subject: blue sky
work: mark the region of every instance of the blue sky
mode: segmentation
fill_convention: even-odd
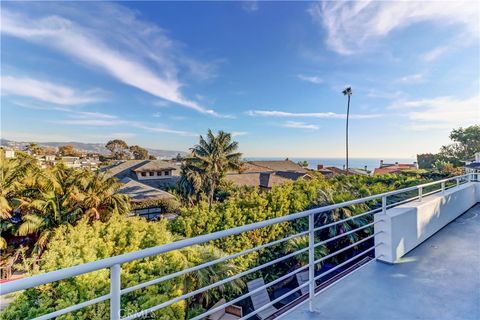
[[[352,157],[413,157],[416,153],[436,152],[442,144],[448,143],[448,133],[453,128],[480,122],[479,4],[474,2],[250,2],[69,2],[24,3],[2,2],[1,38],[2,42],[1,134],[3,138],[27,141],[62,141],[105,142],[112,138],[121,138],[132,144],[164,149],[185,150],[192,146],[208,128],[232,132],[246,156],[334,157],[344,155],[344,142],[346,99],[340,92],[347,84],[352,86],[350,145]]]

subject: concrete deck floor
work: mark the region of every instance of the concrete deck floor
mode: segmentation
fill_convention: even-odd
[[[402,259],[402,263],[391,265],[375,261],[342,280],[317,296],[314,302],[314,312],[308,312],[308,301],[281,318],[285,320],[346,320],[350,319],[361,320],[372,320],[389,319],[407,320],[414,319],[435,320],[480,319],[480,204],[477,204],[408,254]]]

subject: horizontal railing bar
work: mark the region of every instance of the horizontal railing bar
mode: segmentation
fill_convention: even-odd
[[[310,284],[307,282],[303,284],[299,286],[298,286],[279,297],[275,299],[256,310],[240,318],[239,320],[246,319],[264,310],[283,299],[291,295],[295,292]]]
[[[384,231],[380,231],[376,233],[375,233],[356,242],[350,245],[325,256],[313,262],[316,264],[332,257],[353,247],[370,239],[379,234],[383,232]]]
[[[345,236],[356,232],[372,226],[380,222],[383,222],[383,220],[378,220],[374,222],[373,222],[358,228],[352,230],[333,237],[319,242],[314,245],[314,247],[317,247],[324,244],[337,239],[341,238]]]
[[[108,268],[116,264],[121,264],[172,251],[218,239],[269,226],[275,224],[286,222],[316,214],[373,200],[386,196],[396,195],[397,194],[452,180],[470,176],[470,174],[466,174],[417,186],[401,189],[335,204],[329,205],[300,212],[251,224],[233,228],[182,240],[162,245],[99,260],[71,267],[8,282],[2,285],[1,295],[57,281],[102,269]]]
[[[306,265],[289,273],[279,278],[253,290],[246,293],[234,299],[210,310],[189,320],[198,320],[202,319],[207,316],[218,311],[235,303],[247,298],[252,295],[278,283],[291,276],[304,270],[308,269],[308,265]]]
[[[308,234],[308,230],[294,235],[262,245],[237,253],[224,257],[193,267],[176,272],[162,277],[123,289],[120,293],[125,294],[149,286],[165,281],[169,280],[181,275],[199,270],[231,259],[250,253],[255,252],[268,247],[279,244],[286,241]]]
[[[345,222],[360,218],[367,215],[370,215],[377,212],[381,211],[381,208],[376,208],[369,211],[350,217],[334,222],[314,228],[314,232],[316,232],[324,229],[329,227],[344,223]]]
[[[240,273],[212,284],[206,286],[196,290],[190,292],[183,295],[149,308],[137,313],[123,319],[121,320],[127,320],[134,319],[141,316],[146,312],[147,314],[163,308],[175,303],[196,295],[205,291],[209,290],[247,275],[279,262],[290,258],[301,253],[308,251],[308,247],[299,250],[256,267],[244,271]]]
[[[339,264],[333,268],[315,277],[314,276],[314,280],[317,280],[345,265],[351,262],[361,256],[371,251],[383,243],[378,243],[378,244],[367,249],[343,262]]]
[[[94,304],[110,299],[111,296],[112,295],[109,294],[89,300],[63,309],[32,319],[35,320],[45,320],[54,318],[62,315],[68,313],[81,309],[90,305]]]

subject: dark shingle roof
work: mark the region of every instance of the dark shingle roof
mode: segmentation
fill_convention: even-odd
[[[132,170],[138,172],[161,171],[164,170],[176,170],[177,168],[171,163],[166,161],[158,160],[151,160],[146,163]]]
[[[140,168],[151,168],[150,171],[156,171],[152,168],[157,168],[157,170],[165,170],[168,168],[173,168],[172,176],[179,175],[180,170],[177,170],[178,166],[175,164],[166,161],[158,160],[126,160],[114,165],[101,169],[106,172],[107,176],[111,177],[115,177],[120,180],[121,180],[127,177],[134,179],[136,179],[136,175],[135,171]]]
[[[264,169],[258,172],[264,172],[269,170],[272,171],[289,171],[306,173],[308,170],[304,168],[296,163],[290,160],[274,160],[270,161],[249,161],[248,164],[253,165]]]
[[[173,195],[165,191],[158,189],[152,187],[127,177],[120,181],[125,184],[118,190],[118,194],[119,193],[128,195],[133,202],[140,202],[148,200],[155,200],[175,198]]]

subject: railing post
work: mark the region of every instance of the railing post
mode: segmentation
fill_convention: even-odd
[[[382,214],[386,214],[387,206],[387,198],[386,196],[382,196]]]
[[[441,192],[444,193],[445,191],[445,182],[442,182],[441,185]]]
[[[459,178],[456,178],[456,185],[458,188],[460,181],[459,183]]]
[[[110,269],[110,296],[111,294],[110,301],[110,320],[119,320],[120,318],[121,303],[120,299],[121,295],[121,279],[120,281],[121,268],[120,264],[114,264]]]
[[[310,312],[313,312],[314,308],[313,307],[313,301],[315,293],[314,266],[315,257],[314,254],[314,246],[315,242],[314,235],[315,235],[314,228],[314,213],[313,213],[309,215],[309,308]]]
[[[420,202],[422,201],[423,195],[423,187],[420,186],[418,189],[418,197]]]
[[[472,181],[472,174],[468,174],[467,178],[469,183],[470,182]]]

